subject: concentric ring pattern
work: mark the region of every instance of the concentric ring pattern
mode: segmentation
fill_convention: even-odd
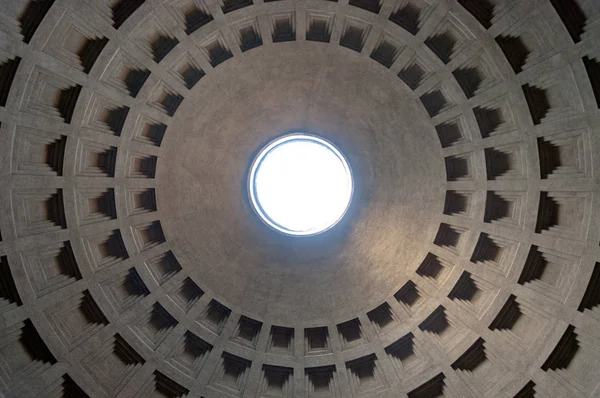
[[[600,208],[598,203],[600,160],[600,4],[594,0],[191,0],[3,0],[0,15],[0,396],[17,397],[193,396],[200,397],[591,397],[600,395]],[[423,199],[431,204],[414,263],[373,266],[376,275],[361,281],[358,266],[325,297],[317,268],[305,276],[321,289],[301,303],[307,284],[301,272],[279,284],[280,295],[261,288],[238,290],[236,282],[261,278],[257,267],[235,274],[218,274],[219,266],[190,255],[177,236],[169,208],[175,201],[164,188],[174,155],[189,142],[180,129],[194,116],[197,99],[220,105],[221,98],[251,96],[251,91],[237,92],[234,70],[254,64],[277,66],[282,75],[296,71],[288,62],[306,56],[298,82],[314,81],[315,86],[296,88],[321,94],[338,109],[353,98],[335,98],[335,85],[327,86],[327,76],[355,76],[364,80],[343,82],[344,89],[385,83],[427,127],[385,142],[380,152],[393,155],[400,142],[436,142],[423,149],[439,167],[444,197]],[[267,89],[277,90],[264,73],[255,81],[249,72],[239,74],[248,85],[264,82],[256,101],[270,104]],[[194,132],[210,147],[220,138],[199,125]],[[377,165],[372,174],[402,177],[402,170]],[[393,251],[393,242],[387,241],[376,249]],[[230,114],[243,115],[245,110],[231,105]],[[347,153],[351,163],[362,153],[358,150]],[[388,208],[403,205],[388,197]],[[246,145],[260,147],[265,137]],[[349,221],[348,230],[364,231]],[[386,224],[379,234],[394,233]],[[386,104],[373,101],[375,111]]]

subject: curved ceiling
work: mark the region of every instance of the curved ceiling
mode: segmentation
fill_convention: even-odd
[[[178,260],[219,296],[245,313],[277,324],[318,325],[332,318],[344,321],[379,304],[407,280],[406,269],[422,260],[426,253],[423,241],[431,242],[438,228],[444,200],[444,163],[434,129],[427,122],[427,114],[409,96],[408,90],[395,82],[396,77],[383,75],[367,59],[361,60],[344,49],[335,48],[324,57],[321,43],[282,43],[262,51],[251,51],[238,61],[234,58],[215,70],[211,78],[199,82],[190,101],[184,101],[171,122],[161,148],[165,156],[156,174],[161,226]],[[296,129],[319,133],[334,142],[347,157],[352,167],[356,183],[355,192],[349,213],[338,227],[323,235],[303,239],[291,238],[272,231],[254,216],[246,191],[246,176],[255,154],[274,137]],[[220,95],[224,83],[237,88],[228,95]],[[306,73],[313,67],[316,73]],[[265,102],[253,98],[266,98]]]
[[[600,132],[600,6],[593,0],[349,0],[330,1],[194,0],[3,0],[0,30],[0,394],[8,396],[329,397],[589,397],[600,395],[600,209],[598,205]],[[287,237],[270,230],[252,212],[246,190],[246,175],[254,155],[273,138],[296,130],[322,135],[340,148],[351,164],[355,181],[354,199],[343,221],[324,234],[306,238]]]

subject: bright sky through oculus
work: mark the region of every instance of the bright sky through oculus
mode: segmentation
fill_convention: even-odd
[[[322,139],[313,136],[296,134],[282,137],[272,142],[260,152],[252,167],[250,174],[250,193],[252,202],[258,214],[267,224],[283,233],[294,235],[312,235],[325,231],[337,223],[346,212],[352,195],[353,185],[349,167],[344,157],[334,146]]]

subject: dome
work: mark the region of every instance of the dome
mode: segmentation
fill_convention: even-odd
[[[0,397],[331,397],[338,398],[593,397],[600,396],[600,162],[600,34],[600,6],[596,0],[172,0],[3,0],[0,26]],[[279,160],[305,162],[296,174],[268,157],[300,136],[323,152],[279,155]],[[325,207],[338,191],[343,200],[320,225],[298,209],[304,204]],[[262,167],[278,177],[270,186],[288,196],[267,199],[260,177]],[[296,224],[288,224],[273,214],[273,203],[293,209]],[[310,199],[293,190],[301,181],[318,187]],[[326,154],[339,173],[328,174]]]

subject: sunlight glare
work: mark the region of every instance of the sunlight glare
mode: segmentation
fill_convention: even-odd
[[[256,165],[254,176],[254,189],[255,199],[265,216],[283,232],[296,235],[305,235],[319,233],[329,228],[339,221],[347,209],[352,193],[352,179],[346,161],[334,147],[325,141],[312,136],[298,136],[273,146],[264,153],[264,157]]]

